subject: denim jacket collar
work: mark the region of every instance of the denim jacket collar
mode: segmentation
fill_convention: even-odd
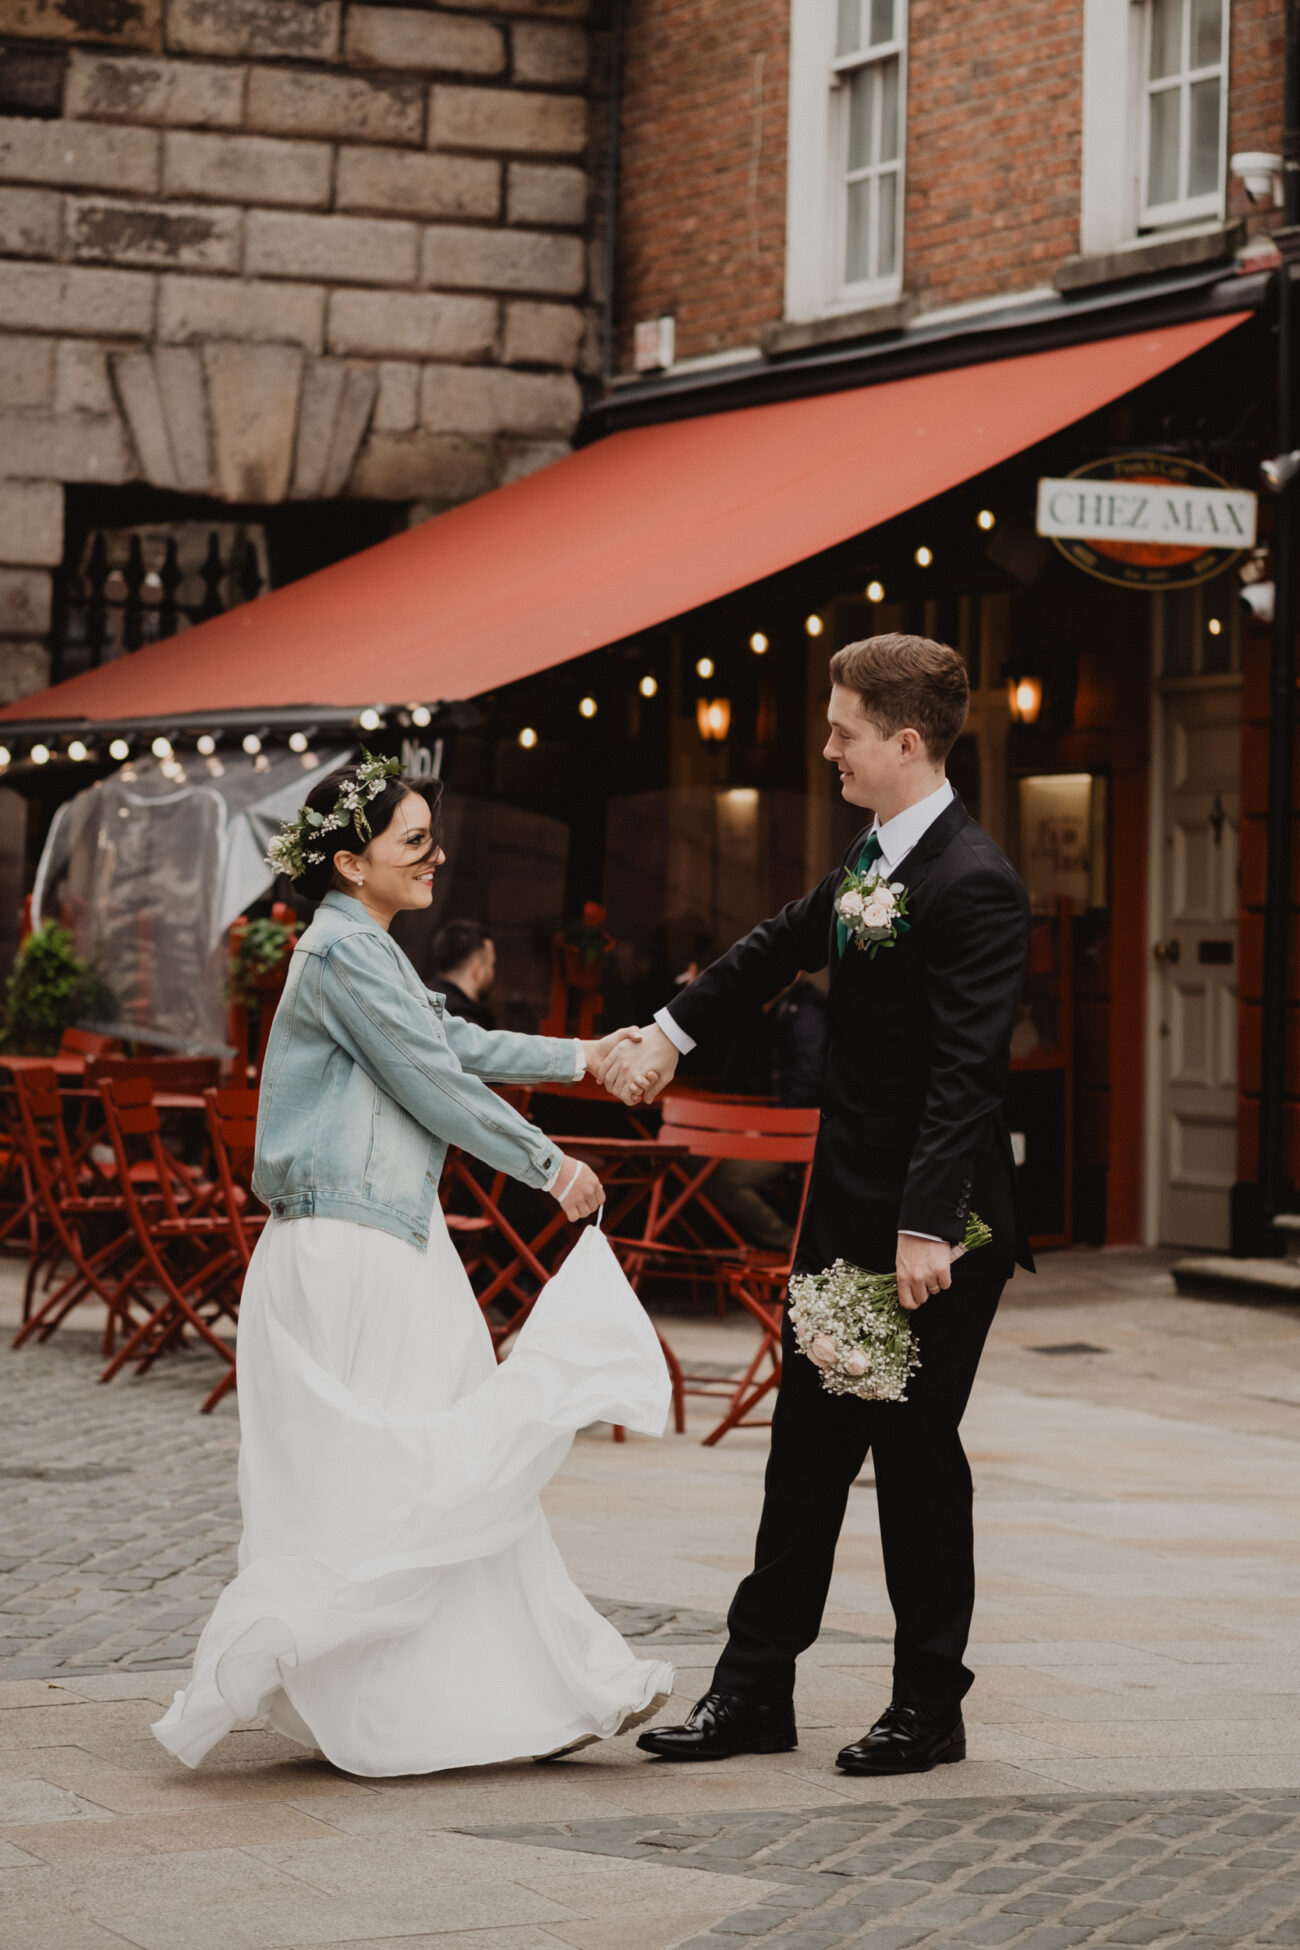
[[[329,910],[370,932],[387,935],[388,931],[382,928],[369,913],[361,901],[332,887],[322,898],[317,911]]]

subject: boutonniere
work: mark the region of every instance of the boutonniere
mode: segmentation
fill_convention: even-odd
[[[836,913],[857,947],[866,951],[872,959],[881,948],[894,946],[898,936],[911,928],[907,920],[908,892],[902,881],[889,882],[878,868],[874,866],[864,873],[847,872],[836,899]]]

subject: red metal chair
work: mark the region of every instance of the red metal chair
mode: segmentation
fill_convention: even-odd
[[[209,1136],[221,1206],[238,1263],[240,1284],[250,1262],[253,1249],[269,1215],[253,1191],[251,1182],[255,1148],[258,1092],[256,1088],[208,1089],[204,1092]],[[237,1366],[233,1365],[203,1404],[208,1412],[236,1382]]]
[[[661,1333],[660,1338],[672,1374],[675,1427],[684,1432],[684,1396],[689,1394],[728,1400],[726,1415],[704,1440],[707,1447],[717,1443],[730,1428],[769,1426],[751,1419],[752,1412],[780,1382],[782,1309],[806,1207],[819,1118],[818,1110],[782,1108],[757,1101],[707,1099],[683,1094],[664,1097],[660,1143],[688,1146],[693,1158],[708,1162],[697,1172],[685,1171],[686,1186],[664,1205],[653,1200],[642,1239],[616,1241],[631,1285],[639,1292],[646,1274],[663,1270],[675,1277],[705,1275],[722,1283],[728,1295],[753,1316],[762,1330],[759,1346],[740,1381],[685,1371]],[[761,1160],[800,1168],[800,1187],[790,1249],[783,1253],[766,1252],[744,1245],[719,1248],[675,1241],[664,1236],[710,1171],[723,1159]]]
[[[152,1085],[146,1078],[102,1079],[99,1086],[126,1214],[146,1260],[148,1284],[162,1296],[100,1375],[107,1382],[131,1359],[143,1373],[164,1350],[183,1341],[189,1329],[234,1371],[234,1347],[214,1330],[218,1319],[236,1319],[239,1280],[243,1269],[223,1212],[213,1209],[218,1189],[216,1181],[201,1181],[164,1145]],[[141,1164],[150,1170],[157,1189],[155,1197],[142,1196],[136,1174]],[[214,1406],[224,1389],[220,1383],[201,1404],[205,1412]]]
[[[199,1095],[220,1082],[220,1061],[214,1057],[165,1056],[161,1057],[130,1058],[116,1055],[101,1055],[87,1060],[86,1081],[92,1087],[98,1087],[106,1081],[147,1080],[156,1092]]]

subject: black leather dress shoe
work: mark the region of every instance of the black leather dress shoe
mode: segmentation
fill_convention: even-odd
[[[861,1740],[844,1748],[837,1757],[837,1767],[851,1774],[880,1775],[928,1771],[937,1765],[966,1759],[966,1736],[961,1712],[937,1717],[918,1706],[893,1702]]]
[[[711,1690],[695,1705],[683,1726],[650,1729],[638,1736],[637,1747],[666,1760],[695,1761],[723,1759],[746,1753],[772,1754],[789,1751],[797,1746],[797,1734],[792,1703],[770,1706],[748,1695]]]

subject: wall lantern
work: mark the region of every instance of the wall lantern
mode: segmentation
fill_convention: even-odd
[[[1043,699],[1043,679],[1035,674],[1011,675],[1008,680],[1009,705],[1012,718],[1015,722],[1027,725],[1034,725],[1039,718]]]
[[[707,742],[724,742],[729,734],[731,718],[731,700],[725,697],[710,699],[701,697],[696,701],[697,725],[701,739]]]

